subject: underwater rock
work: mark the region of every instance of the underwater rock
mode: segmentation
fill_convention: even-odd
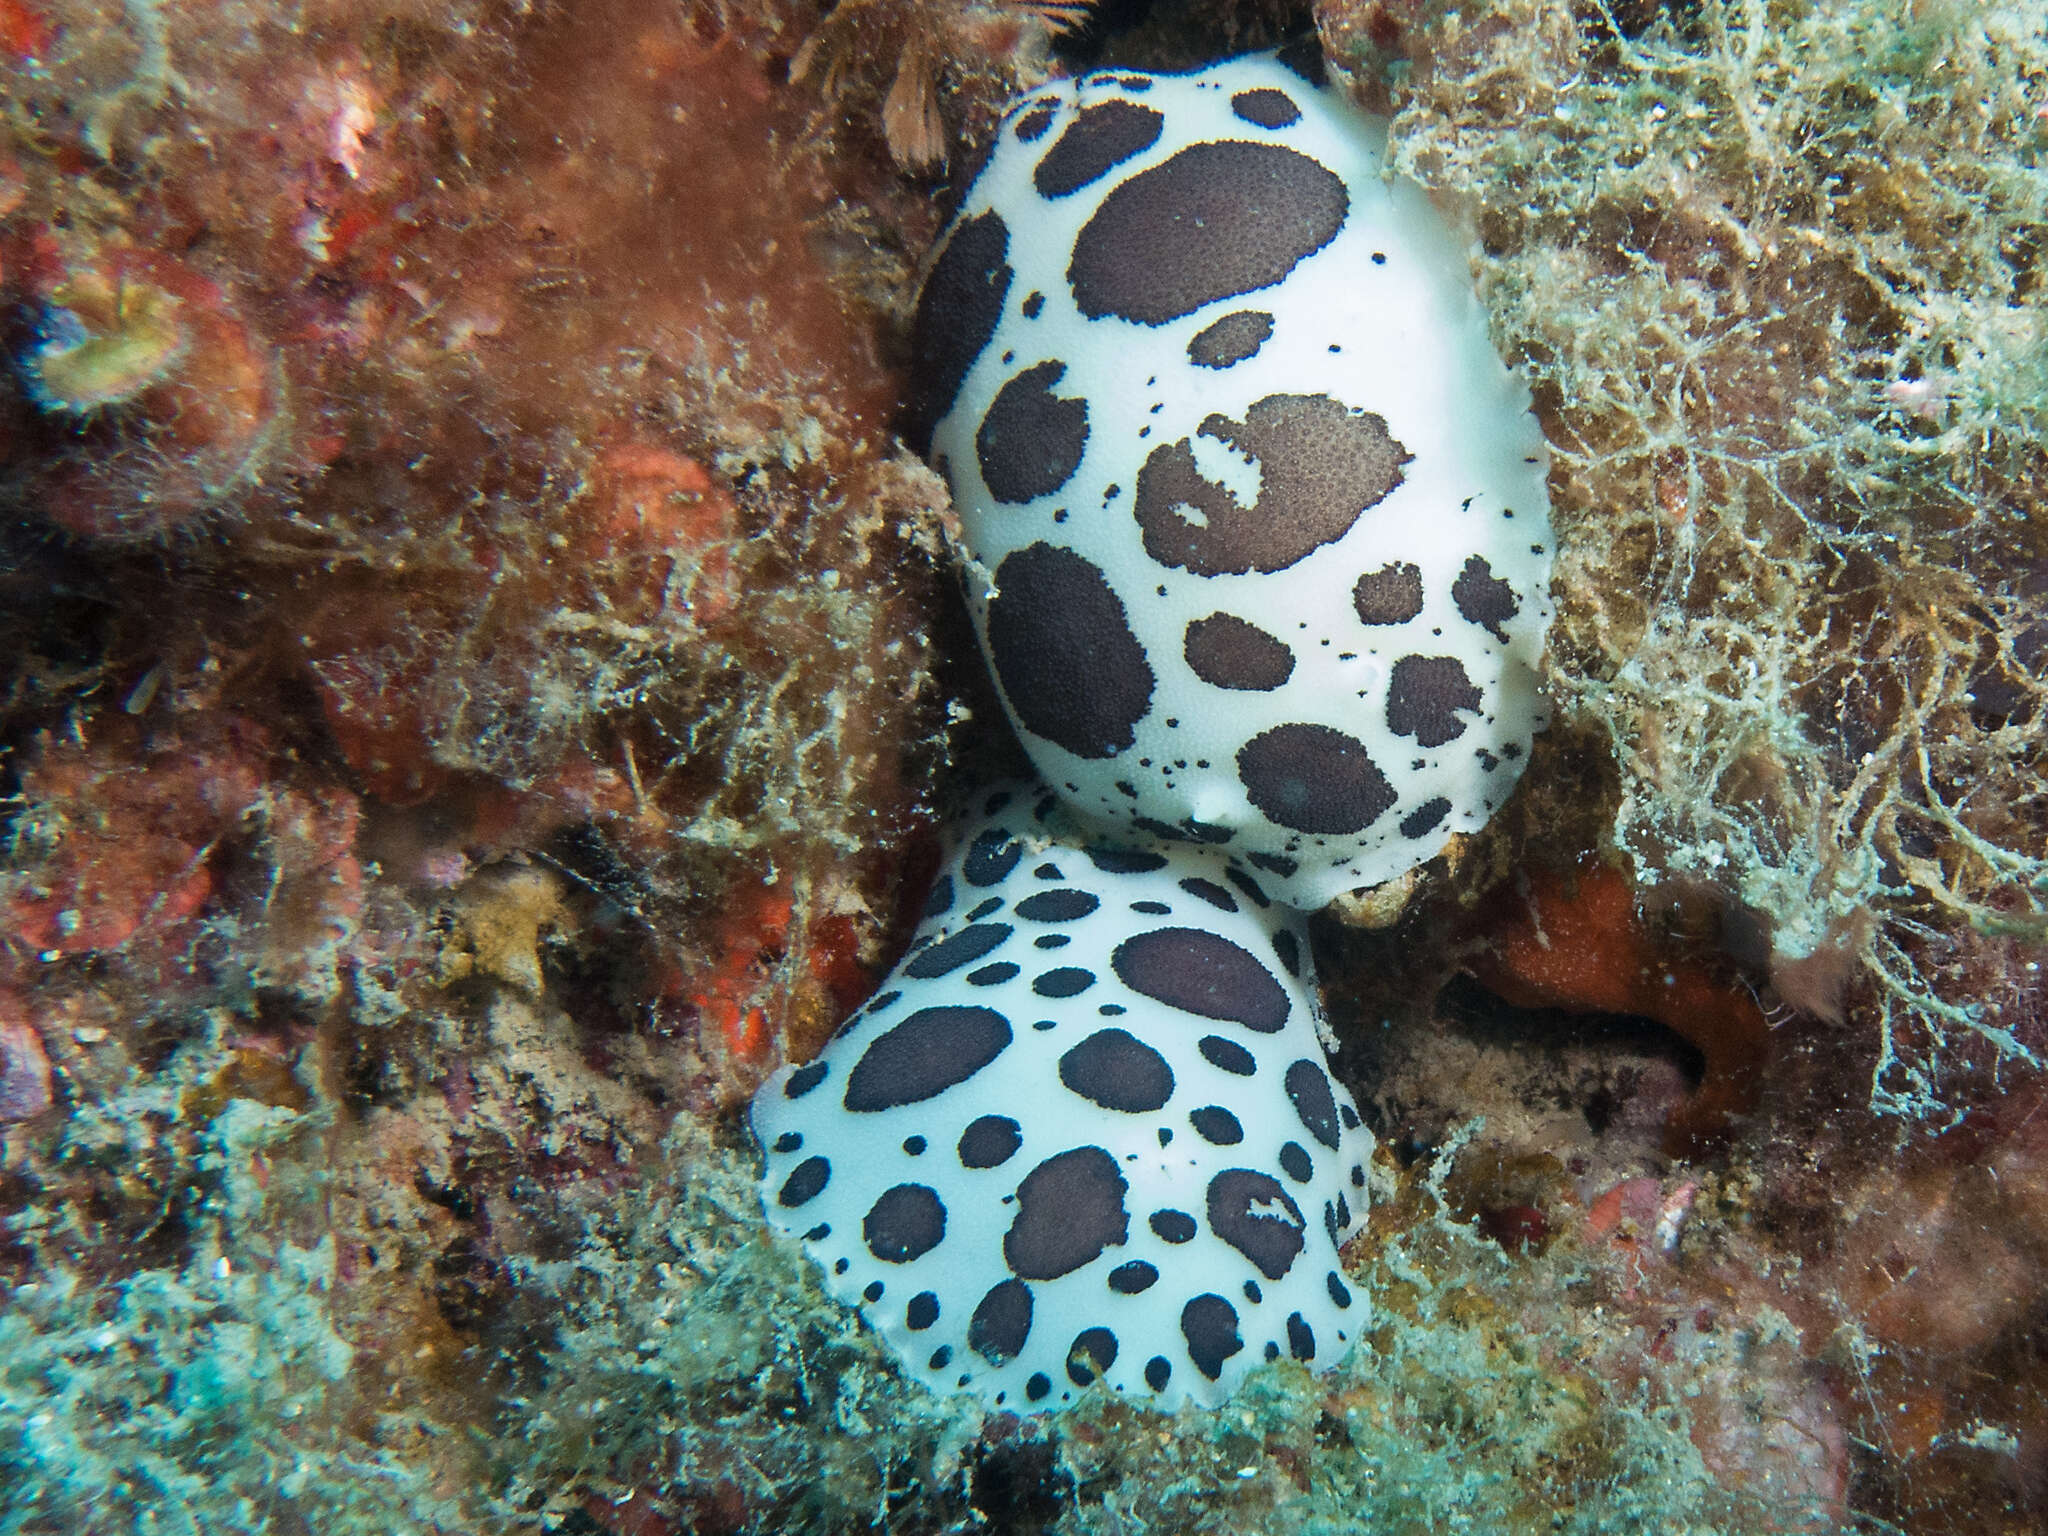
[[[1534,869],[1492,903],[1491,920],[1482,928],[1485,950],[1473,958],[1472,970],[1493,993],[1516,1007],[1644,1017],[1660,1022],[1697,1049],[1705,1061],[1700,1087],[1670,1115],[1665,1143],[1676,1156],[1695,1152],[1729,1136],[1734,1120],[1756,1108],[1771,1052],[1770,1029],[1752,989],[1735,975],[1733,965],[1653,931],[1639,910],[1635,888],[1617,869],[1588,864],[1568,873]]]
[[[11,994],[0,990],[0,1123],[29,1119],[47,1110],[52,1102],[50,1064],[36,1024]]]

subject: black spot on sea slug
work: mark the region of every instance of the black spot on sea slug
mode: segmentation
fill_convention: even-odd
[[[1039,1402],[1050,1393],[1052,1384],[1049,1376],[1043,1372],[1035,1372],[1027,1379],[1025,1393],[1027,1400],[1033,1402]]]
[[[1256,1062],[1251,1052],[1235,1042],[1216,1035],[1208,1035],[1201,1038],[1198,1047],[1201,1055],[1214,1066],[1233,1075],[1249,1077],[1256,1074]]]
[[[1238,1315],[1234,1307],[1222,1297],[1209,1292],[1191,1298],[1181,1312],[1181,1328],[1191,1359],[1198,1369],[1212,1381],[1220,1377],[1224,1363],[1244,1347],[1238,1331]]]
[[[815,1197],[823,1190],[829,1180],[831,1170],[829,1160],[821,1156],[813,1156],[800,1163],[786,1179],[777,1197],[778,1204],[786,1209],[799,1207]]]
[[[1320,834],[1351,834],[1365,829],[1396,802],[1397,794],[1359,740],[1327,726],[1295,723],[1275,727],[1250,740],[1236,755],[1237,772],[1253,805],[1275,824],[1298,831]]]
[[[1158,138],[1165,118],[1157,111],[1128,101],[1112,100],[1082,109],[1035,167],[1032,180],[1039,193],[1050,200],[1067,196],[1101,177],[1113,167],[1150,147]]]
[[[1164,1357],[1154,1356],[1147,1363],[1144,1369],[1144,1378],[1148,1386],[1155,1392],[1162,1392],[1169,1382],[1171,1374],[1171,1364]]]
[[[982,957],[1005,942],[1014,931],[1008,924],[978,924],[968,928],[919,952],[903,969],[904,976],[920,979],[928,979],[944,975]]]
[[[1055,396],[1053,388],[1067,371],[1064,362],[1043,361],[1004,383],[981,420],[975,438],[978,465],[988,489],[997,501],[1015,506],[1054,492],[1070,479],[1084,456],[1089,433],[1087,404],[1082,398]]]
[[[1483,699],[1479,689],[1471,683],[1462,662],[1455,657],[1427,657],[1408,655],[1397,661],[1391,671],[1386,702],[1386,718],[1389,729],[1398,735],[1413,737],[1422,747],[1433,748],[1458,738],[1466,728],[1466,722],[1457,718],[1457,711],[1478,712]]]
[[[1149,872],[1164,868],[1168,862],[1164,856],[1152,852],[1108,847],[1092,846],[1083,850],[1091,863],[1101,872],[1113,874],[1128,874]]]
[[[792,1131],[779,1135],[773,1145],[772,1151],[781,1154],[786,1154],[801,1148],[803,1138],[800,1133]]]
[[[913,1296],[906,1308],[906,1326],[913,1331],[923,1331],[929,1329],[937,1320],[940,1314],[940,1306],[936,1295],[928,1290]]]
[[[1311,1327],[1299,1312],[1290,1313],[1286,1323],[1290,1352],[1294,1359],[1305,1362],[1312,1361],[1316,1348],[1314,1335]]]
[[[1114,315],[1146,325],[1162,324],[1215,301],[1278,283],[1302,260],[1334,239],[1348,211],[1348,193],[1341,179],[1315,160],[1281,146],[1234,141],[1199,142],[1114,187],[1080,231],[1067,272],[1078,308],[1090,320]]]
[[[1182,1211],[1171,1209],[1163,1209],[1153,1213],[1148,1223],[1152,1231],[1164,1241],[1176,1245],[1185,1243],[1193,1239],[1198,1229],[1193,1217]]]
[[[990,341],[1000,321],[1013,272],[1006,260],[1008,231],[1002,217],[989,210],[957,225],[931,272],[921,294],[911,333],[912,379],[904,426],[906,439],[918,453],[929,454],[932,430],[951,408],[969,369]]]
[[[1021,1353],[1029,1336],[1033,1311],[1033,1294],[1022,1281],[1012,1278],[991,1288],[977,1305],[970,1319],[968,1333],[968,1345],[992,1364],[1002,1364]]]
[[[974,1006],[940,1006],[918,1010],[870,1043],[849,1075],[842,1103],[851,1112],[872,1112],[926,1100],[966,1080],[994,1060],[1009,1044],[1013,1035],[1008,1018],[992,1009]]]
[[[1300,975],[1300,953],[1298,940],[1292,930],[1282,929],[1273,936],[1274,951],[1291,978]]]
[[[1112,1271],[1107,1278],[1108,1287],[1119,1294],[1128,1295],[1140,1294],[1158,1281],[1159,1273],[1155,1266],[1143,1260],[1134,1260],[1119,1266]]]
[[[1326,1074],[1312,1061],[1302,1059],[1290,1064],[1284,1078],[1285,1089],[1302,1123],[1319,1142],[1333,1150],[1338,1148],[1340,1139],[1335,1098]]]
[[[1403,836],[1412,839],[1420,838],[1435,830],[1452,808],[1451,801],[1439,795],[1424,802],[1399,821],[1399,830]]]
[[[1149,454],[1139,474],[1132,506],[1148,554],[1160,563],[1206,576],[1277,571],[1291,566],[1316,549],[1344,536],[1363,514],[1398,486],[1410,454],[1389,434],[1383,417],[1347,406],[1327,395],[1275,394],[1251,403],[1242,423],[1213,412],[1200,423],[1198,433],[1256,461],[1260,471],[1259,495],[1248,508],[1229,487],[1204,477],[1188,438],[1160,445]]]
[[[829,1067],[825,1061],[815,1061],[793,1072],[785,1083],[783,1091],[786,1098],[792,1100],[799,1099],[814,1089],[827,1074]]]
[[[1349,1290],[1341,1278],[1334,1270],[1326,1274],[1326,1286],[1333,1303],[1341,1309],[1349,1308],[1352,1298]]]
[[[1004,1255],[1012,1273],[1025,1279],[1051,1280],[1093,1261],[1107,1247],[1124,1243],[1129,1229],[1123,1201],[1127,1185],[1112,1156],[1099,1146],[1083,1146],[1049,1157],[1026,1175],[1016,1190],[1017,1213],[1003,1241]]]
[[[1277,1158],[1284,1172],[1297,1183],[1308,1183],[1313,1175],[1313,1161],[1306,1149],[1296,1142],[1288,1141],[1283,1146]]]
[[[1031,921],[1051,923],[1076,921],[1095,911],[1099,905],[1099,898],[1088,892],[1069,889],[1040,891],[1019,901],[1014,908],[1016,915]]]
[[[1013,133],[1020,142],[1033,142],[1044,135],[1056,115],[1056,108],[1051,104],[1042,102],[1033,105],[1019,117],[1013,127]]]
[[[1178,882],[1181,889],[1223,912],[1234,913],[1238,911],[1238,904],[1227,889],[1202,877],[1189,876]]]
[[[1452,588],[1453,601],[1461,617],[1486,629],[1496,641],[1506,645],[1508,637],[1503,626],[1519,612],[1520,602],[1509,583],[1493,575],[1489,562],[1476,555],[1468,558]]]
[[[969,883],[979,887],[991,886],[1005,879],[1021,858],[1023,847],[1007,830],[997,827],[985,830],[976,837],[963,864],[962,873]],[[984,903],[977,906],[970,918],[986,913],[990,908]]]
[[[955,898],[953,883],[949,875],[941,875],[933,886],[922,914],[925,919],[936,918],[951,909]]]
[[[1231,1168],[1216,1175],[1208,1185],[1207,1214],[1209,1228],[1251,1262],[1267,1280],[1276,1281],[1283,1277],[1303,1248],[1305,1222],[1299,1207],[1278,1181],[1261,1171]]]
[[[1259,627],[1233,615],[1218,612],[1190,623],[1183,634],[1183,656],[1191,670],[1203,681],[1224,689],[1243,691],[1270,691],[1285,685],[1295,668],[1295,656],[1285,644]]]
[[[1160,1053],[1120,1028],[1104,1028],[1087,1037],[1060,1057],[1058,1071],[1061,1082],[1074,1092],[1104,1108],[1132,1113],[1148,1112],[1162,1107],[1171,1096],[1175,1081],[1170,1066]]]
[[[1025,728],[1082,758],[1110,758],[1135,742],[1135,726],[1149,709],[1155,680],[1143,648],[1130,629],[1123,603],[1098,567],[1070,550],[1038,542],[1004,558],[996,574],[998,594],[987,610],[988,641],[1000,685]]]
[[[1292,1008],[1284,986],[1254,954],[1231,941],[1201,928],[1157,928],[1122,942],[1112,954],[1112,966],[1120,980],[1143,996],[1203,1017],[1234,1022],[1263,1034],[1281,1030]]]
[[[990,1114],[979,1117],[966,1127],[957,1144],[957,1154],[963,1166],[974,1169],[998,1167],[1016,1153],[1021,1144],[1021,1129],[1018,1122],[1005,1116]]]
[[[1187,349],[1189,360],[1197,366],[1218,370],[1230,367],[1255,355],[1273,334],[1274,318],[1270,313],[1252,310],[1240,310],[1227,315],[1209,325],[1190,340]]]
[[[1228,1146],[1242,1142],[1244,1135],[1241,1123],[1229,1110],[1217,1105],[1210,1105],[1191,1111],[1189,1118],[1198,1134],[1213,1145]]]
[[[1067,1374],[1076,1386],[1085,1386],[1107,1371],[1115,1362],[1119,1349],[1117,1336],[1108,1327],[1096,1326],[1084,1330],[1076,1337],[1068,1353]]]
[[[1299,120],[1301,111],[1285,92],[1272,88],[1257,88],[1235,93],[1232,98],[1232,111],[1237,117],[1256,126],[1272,129],[1284,128]]]
[[[1236,833],[1230,828],[1201,823],[1187,817],[1177,824],[1163,823],[1153,818],[1140,816],[1133,818],[1133,826],[1151,835],[1178,842],[1190,842],[1212,846],[1230,842]]]
[[[1271,905],[1270,900],[1261,887],[1248,875],[1238,868],[1230,867],[1225,870],[1225,878],[1258,907],[1265,908]]]
[[[1410,562],[1397,562],[1359,576],[1353,588],[1354,609],[1363,624],[1378,626],[1407,623],[1421,613],[1423,605],[1423,592],[1420,568]]]
[[[870,1251],[877,1259],[891,1263],[907,1263],[923,1255],[942,1242],[946,1223],[945,1207],[934,1190],[921,1184],[902,1184],[885,1191],[872,1206],[863,1220],[863,1237]]]
[[[1081,967],[1058,967],[1043,973],[1033,979],[1032,990],[1036,995],[1056,999],[1075,996],[1094,985],[1096,978],[1094,971]]]

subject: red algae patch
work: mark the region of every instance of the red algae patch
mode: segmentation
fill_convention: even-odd
[[[1732,965],[1697,945],[1655,935],[1639,908],[1637,893],[1625,875],[1604,866],[1583,866],[1567,874],[1534,870],[1498,899],[1496,919],[1482,927],[1483,948],[1470,962],[1475,976],[1512,1006],[1642,1016],[1661,1023],[1696,1047],[1705,1058],[1705,1075],[1697,1091],[1673,1111],[1666,1141],[1677,1152],[1727,1136],[1733,1119],[1755,1108],[1769,1055],[1769,1027],[1750,989],[1735,977]]]
[[[79,250],[73,241],[31,238],[27,265],[36,275],[39,338],[22,362],[31,395],[43,409],[69,425],[76,445],[42,487],[51,519],[74,534],[126,538],[161,534],[262,479],[284,426],[285,386],[275,358],[250,328],[239,302],[219,283],[165,252],[117,246]]]

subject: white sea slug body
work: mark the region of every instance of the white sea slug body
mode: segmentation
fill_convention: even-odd
[[[1550,615],[1545,450],[1523,391],[1492,352],[1456,246],[1419,190],[1382,178],[1383,129],[1269,56],[1176,77],[1103,72],[1034,91],[1010,110],[929,274],[917,314],[910,436],[949,480],[962,519],[971,611],[1003,700],[1046,787],[995,793],[965,829],[912,949],[870,1004],[810,1063],[769,1080],[751,1112],[767,1154],[763,1202],[921,1381],[1024,1412],[1062,1407],[1091,1386],[1171,1407],[1217,1404],[1264,1360],[1332,1366],[1365,1325],[1366,1303],[1344,1280],[1338,1248],[1363,1219],[1372,1138],[1327,1065],[1300,911],[1405,873],[1487,819],[1512,789],[1542,714],[1533,672]]]
[[[1343,1278],[1338,1246],[1363,1220],[1371,1135],[1325,1065],[1302,919],[1269,898],[1248,871],[1205,852],[1147,853],[1058,841],[1054,797],[1012,786],[990,792],[945,869],[912,948],[872,1002],[807,1066],[777,1075],[754,1101],[753,1125],[768,1153],[763,1198],[772,1224],[803,1239],[836,1296],[858,1306],[912,1374],[940,1392],[967,1391],[1022,1412],[1065,1406],[1091,1381],[1162,1407],[1220,1402],[1256,1364],[1288,1356],[1319,1370],[1336,1363],[1364,1323],[1367,1302]]]
[[[1464,256],[1419,188],[1383,177],[1384,127],[1266,55],[1175,77],[1103,72],[1034,90],[1012,108],[935,261],[919,308],[911,431],[952,484],[970,561],[970,607],[1006,706],[1042,777],[1084,813],[1156,845],[1178,839],[1218,845],[1267,872],[1278,895],[1303,909],[1403,873],[1486,820],[1511,789],[1542,716],[1533,669],[1550,615],[1546,450],[1522,388],[1497,358],[1465,279]]]

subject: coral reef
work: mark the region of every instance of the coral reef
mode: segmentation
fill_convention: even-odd
[[[1441,192],[1465,198],[1487,252],[1477,271],[1499,335],[1532,375],[1552,446],[1560,559],[1551,682],[1568,724],[1599,733],[1621,772],[1613,838],[1649,884],[1704,882],[1741,907],[1784,1001],[1829,1018],[1853,1005],[1875,1015],[1886,1037],[1872,1089],[1888,1109],[1938,1117],[1953,1103],[1946,1068],[2037,1061],[2039,1042],[2014,1029],[2012,998],[1976,995],[1971,974],[2004,944],[2048,938],[2047,802],[2037,741],[2042,681],[2039,409],[2048,385],[2029,250],[2048,213],[2048,182],[2037,168],[2042,21],[2029,7],[1926,5],[1902,19],[1862,5],[1711,4],[1692,19],[1604,14],[1585,22],[1539,4],[1489,6],[1483,26],[1438,18],[1432,6],[1368,7],[1332,39],[1341,58],[1409,51],[1395,162]]]
[[[0,1531],[665,1532],[765,1530],[2036,1531],[2048,1510],[2048,1251],[2042,1247],[2045,848],[2042,241],[2048,38],[2038,6],[1861,0],[1559,6],[1526,0],[1032,6],[924,0],[259,6],[0,0],[0,911]],[[1343,1254],[1376,1327],[1331,1377],[1279,1362],[1219,1411],[1150,1416],[1086,1392],[1055,1424],[929,1396],[761,1221],[739,1107],[770,1071],[813,1055],[908,941],[936,862],[930,803],[950,767],[1015,768],[943,564],[945,488],[895,441],[912,300],[951,195],[911,165],[971,166],[1010,94],[1067,58],[1160,68],[1272,43],[1310,21],[1360,99],[1395,113],[1389,154],[1464,222],[1493,336],[1531,383],[1550,446],[1559,572],[1547,678],[1556,715],[1509,807],[1414,881],[1313,927],[1343,1079],[1380,1138],[1370,1227]],[[1718,1047],[1617,981],[1647,960],[1707,979],[1763,1058],[1715,1137],[1667,1147]],[[1537,975],[1553,871],[1615,870],[1575,973],[1518,996],[1487,953]]]

